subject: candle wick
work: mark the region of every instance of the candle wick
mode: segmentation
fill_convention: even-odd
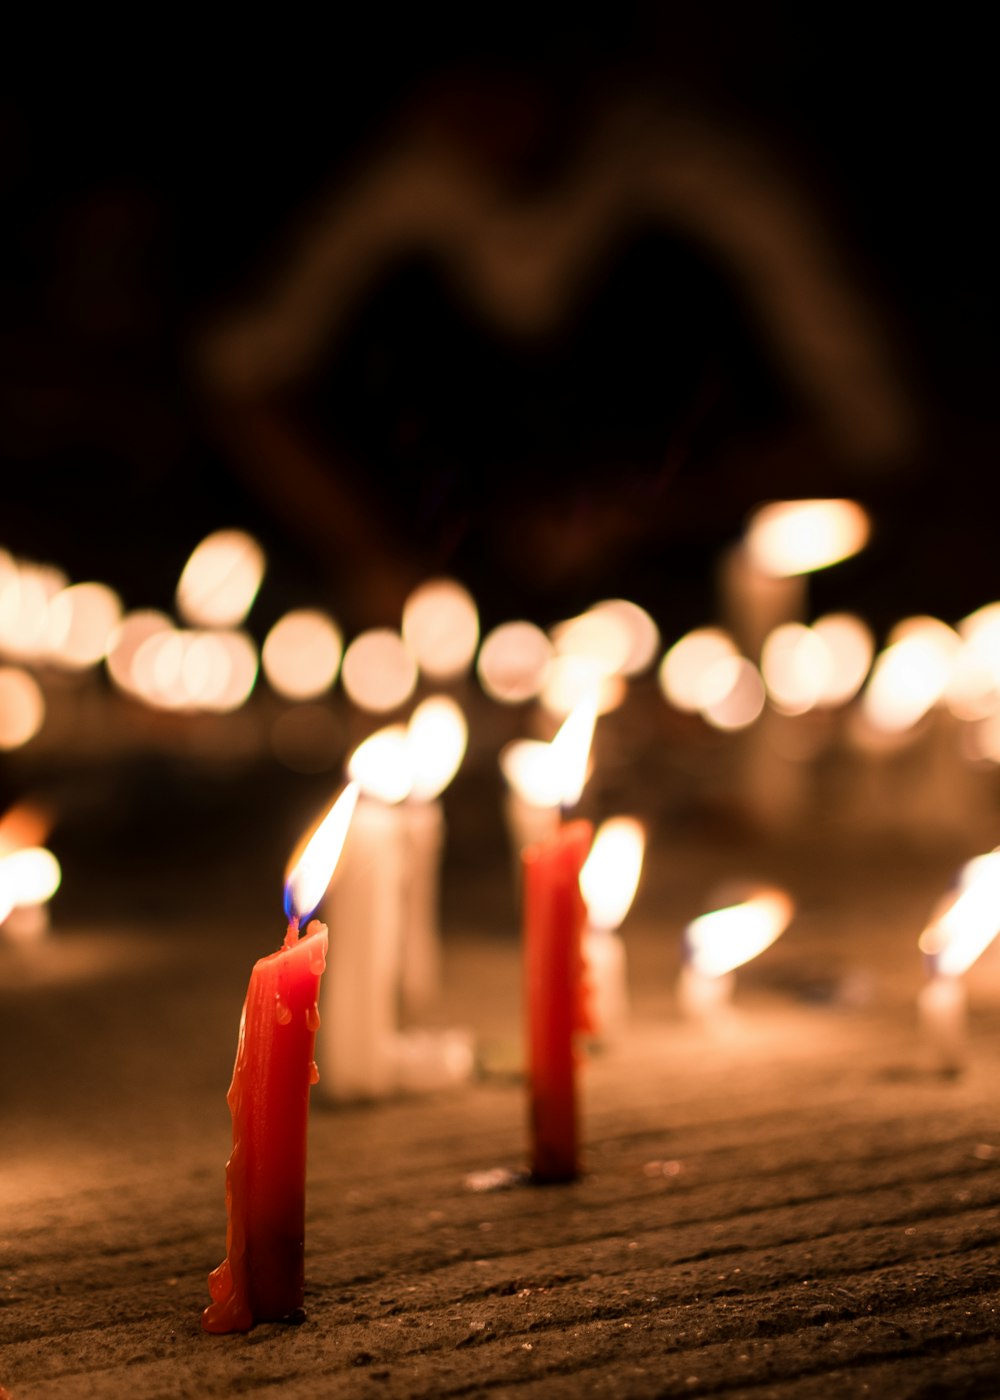
[[[283,946],[288,947],[293,947],[297,942],[299,938],[299,918],[297,915],[291,917],[288,924]]]

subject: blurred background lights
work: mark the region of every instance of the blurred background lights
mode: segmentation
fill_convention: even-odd
[[[15,658],[27,660],[41,659],[46,651],[48,615],[51,599],[66,586],[68,581],[62,572],[50,566],[12,560],[13,572],[6,572],[0,609],[0,650]]]
[[[502,624],[489,633],[481,646],[477,662],[477,673],[484,692],[499,703],[516,704],[538,697],[553,655],[553,647],[545,633],[532,622],[520,620]]]
[[[345,651],[341,671],[342,684],[349,698],[361,709],[375,713],[384,713],[399,707],[410,697],[417,683],[417,666],[399,634],[389,629],[371,629],[355,638]]]
[[[264,672],[272,688],[287,699],[300,700],[313,699],[329,690],[336,678],[343,651],[342,634],[333,619],[326,613],[316,609],[303,609],[288,612],[272,626],[263,644],[261,659]]]
[[[203,627],[230,627],[242,622],[250,610],[263,578],[265,562],[263,550],[254,538],[240,530],[228,529],[211,533],[194,549],[183,570],[178,584],[176,601],[179,614],[190,624]]]
[[[950,680],[960,638],[949,627],[933,618],[910,618],[893,629],[887,646],[877,657],[862,698],[862,713],[873,729],[884,734],[900,734],[913,727],[942,697]]]
[[[703,675],[699,712],[712,727],[727,731],[742,729],[753,723],[762,712],[765,701],[765,691],[758,668],[746,658],[735,655],[725,656],[713,663]]]
[[[766,689],[774,707],[784,714],[793,715],[806,713],[817,704],[824,692],[832,666],[830,654],[822,638],[811,629],[800,623],[788,623],[775,628],[765,640],[761,655],[761,672]]]
[[[434,696],[422,702],[415,709],[407,725],[407,741],[412,778],[411,794],[415,799],[429,801],[438,796],[450,782],[460,766],[466,751],[468,732],[465,716],[460,706],[448,696]]]
[[[348,759],[347,770],[349,778],[358,784],[363,794],[393,805],[404,800],[411,791],[412,773],[407,731],[404,725],[393,725],[376,731],[360,743]]]
[[[845,704],[855,696],[862,686],[871,666],[874,653],[874,639],[870,628],[859,618],[847,613],[833,613],[817,619],[812,626],[812,631],[824,644],[829,660],[822,692],[819,698],[820,703],[831,707]]]
[[[552,627],[551,636],[558,657],[575,657],[590,663],[595,671],[606,676],[622,674],[631,650],[631,637],[618,618],[612,613],[592,610]]]
[[[623,702],[627,688],[626,683],[620,675],[607,672],[601,662],[590,656],[567,654],[554,657],[547,670],[539,698],[545,709],[554,716],[564,718],[584,699],[595,696],[598,714],[606,714],[617,708]]]
[[[763,573],[778,577],[801,574],[828,567],[857,553],[867,543],[870,528],[867,513],[856,502],[840,499],[823,500],[813,499],[770,503],[759,508],[750,516],[745,533],[746,547],[752,563]]]
[[[31,675],[18,667],[0,666],[0,750],[10,751],[18,748],[29,742],[41,729],[45,716],[45,702],[39,685]]]
[[[107,668],[112,679],[119,688],[130,695],[138,695],[142,688],[136,674],[136,659],[141,649],[148,639],[160,633],[173,631],[173,623],[167,615],[156,610],[146,609],[126,614],[110,639],[107,660]]]
[[[122,616],[122,602],[112,588],[97,582],[85,582],[64,588],[52,598],[48,608],[46,631],[46,649],[51,660],[66,669],[83,669],[96,664],[106,656],[113,636]]]
[[[471,665],[479,639],[478,609],[470,593],[455,580],[443,578],[426,581],[414,590],[407,599],[402,613],[402,636],[407,647],[422,672],[434,680],[449,680],[464,674]]]
[[[627,640],[626,653],[619,672],[626,677],[639,675],[651,666],[660,648],[660,632],[651,615],[638,605],[628,600],[619,598],[602,601],[589,610],[590,614],[611,619]]]
[[[702,707],[704,676],[717,662],[726,658],[735,658],[738,654],[735,644],[728,633],[718,628],[706,627],[693,630],[678,640],[667,652],[660,665],[658,676],[660,687],[666,699],[677,709],[693,714]]]

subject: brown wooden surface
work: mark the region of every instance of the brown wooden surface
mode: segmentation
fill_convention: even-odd
[[[951,854],[890,858],[868,848],[815,862],[801,846],[773,860],[771,873],[797,885],[801,913],[786,938],[743,975],[731,1023],[711,1033],[679,1021],[673,1001],[679,930],[728,856],[694,845],[656,848],[628,935],[634,1011],[628,1039],[585,1065],[586,1174],[572,1186],[474,1191],[475,1173],[524,1164],[525,1100],[517,1074],[519,972],[515,939],[483,913],[500,905],[471,878],[450,906],[443,1019],[477,1029],[485,1073],[451,1094],[339,1109],[313,1103],[306,1254],[308,1320],[298,1327],[262,1326],[245,1336],[206,1337],[198,1326],[208,1275],[224,1248],[223,1170],[230,1137],[225,1095],[244,983],[264,928],[58,929],[32,951],[0,945],[0,1212],[0,1381],[16,1400],[133,1396],[670,1396],[995,1395],[1000,1393],[1000,1132],[996,1087],[1000,1047],[1000,959],[989,954],[970,979],[972,1050],[968,1071],[955,1080],[934,1074],[913,1010],[921,973],[913,944],[923,916],[953,868]]]

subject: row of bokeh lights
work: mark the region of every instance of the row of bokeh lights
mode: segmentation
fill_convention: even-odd
[[[56,567],[21,561],[0,552],[0,750],[29,743],[45,721],[45,698],[33,671],[41,666],[73,673],[104,664],[116,688],[149,709],[182,713],[232,713],[248,701],[262,670],[272,690],[289,701],[306,702],[323,698],[338,680],[357,709],[376,715],[398,710],[413,696],[420,676],[433,683],[449,683],[474,668],[485,694],[502,704],[537,701],[557,719],[566,715],[583,695],[597,689],[601,713],[622,704],[629,679],[652,669],[662,648],[658,626],[644,609],[623,599],[606,600],[546,631],[526,620],[503,623],[481,640],[476,604],[464,586],[448,578],[426,581],[407,598],[399,627],[365,630],[347,645],[334,618],[316,608],[289,611],[270,628],[260,649],[243,626],[265,578],[265,554],[254,538],[239,530],[220,530],[200,542],[184,566],[175,595],[179,624],[163,611],[126,611],[114,591],[100,582],[71,584]],[[863,689],[860,712],[871,735],[893,736],[909,731],[939,702],[972,724],[970,757],[1000,762],[1000,603],[993,602],[951,627],[937,618],[909,618],[896,625],[877,657],[872,632],[860,618],[844,613],[778,625],[766,638],[759,658],[745,657],[731,634],[719,626],[699,627],[672,645],[660,658],[657,673],[663,695],[675,709],[696,714],[716,730],[735,731],[752,725],[767,705],[785,716],[845,706]],[[767,530],[747,531],[754,566],[777,577],[812,571],[858,549],[864,541],[854,503],[812,503],[776,517],[786,539],[776,547],[774,508],[759,514],[771,530],[772,555],[763,550]],[[830,531],[842,506],[841,538]]]

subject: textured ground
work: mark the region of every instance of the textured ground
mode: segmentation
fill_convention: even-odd
[[[770,873],[798,881],[801,915],[785,939],[742,978],[734,1017],[712,1033],[678,1020],[672,998],[679,924],[726,856],[692,847],[655,853],[628,937],[635,1003],[631,1034],[585,1067],[586,1174],[573,1186],[477,1190],[477,1173],[524,1164],[524,1095],[517,1077],[518,969],[515,940],[475,912],[499,907],[460,880],[451,906],[444,1019],[460,1017],[478,1031],[486,1073],[465,1088],[435,1097],[338,1110],[315,1103],[311,1122],[306,1321],[298,1327],[262,1326],[245,1336],[207,1337],[198,1327],[208,1273],[224,1250],[223,1168],[230,1135],[224,1097],[245,978],[263,935],[247,928],[65,929],[32,951],[0,945],[0,1381],[15,1400],[190,1396],[703,1396],[994,1396],[1000,1393],[1000,1148],[1000,967],[988,957],[974,975],[971,1063],[957,1080],[935,1074],[913,1010],[920,974],[913,938],[951,858],[886,859],[870,850],[817,864],[790,850]]]

